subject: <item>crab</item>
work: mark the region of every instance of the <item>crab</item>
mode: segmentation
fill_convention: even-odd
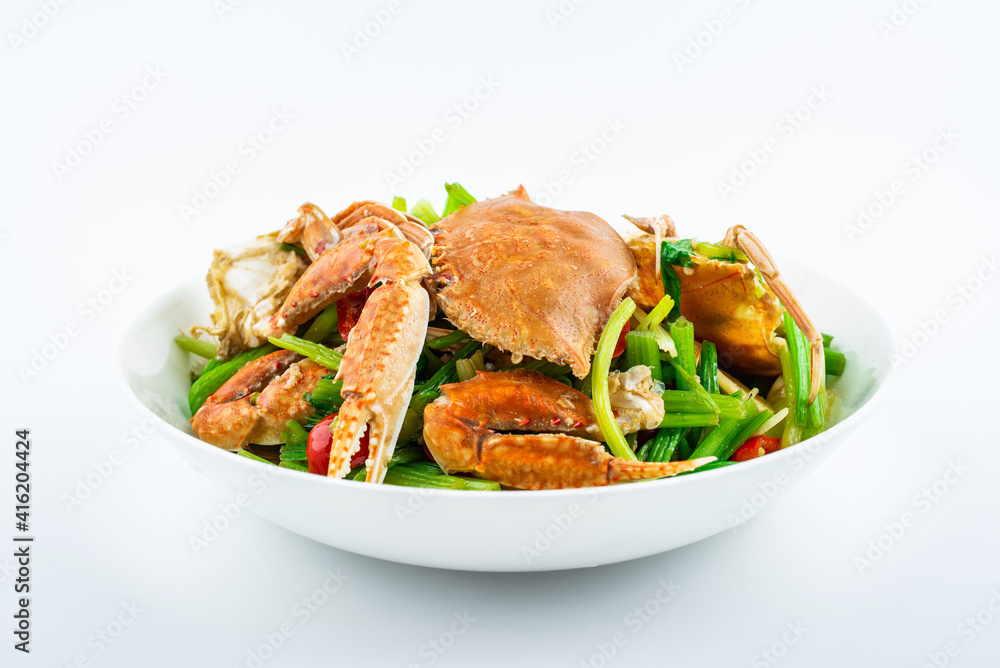
[[[781,372],[779,352],[784,343],[775,333],[786,309],[811,344],[811,380],[809,403],[815,399],[819,392],[823,365],[823,349],[822,336],[782,277],[776,263],[759,238],[740,224],[728,229],[722,244],[742,251],[750,261],[710,259],[697,253],[692,254],[692,266],[675,268],[680,284],[680,313],[693,324],[696,338],[714,341],[721,360],[728,360],[735,370],[763,376],[775,376]],[[673,221],[666,216],[655,218],[636,218],[625,216],[643,232],[627,242],[639,269],[639,281],[628,293],[640,308],[651,309],[665,295],[659,259],[659,238],[676,242],[677,236]],[[758,279],[758,271],[764,280],[763,285]]]
[[[476,377],[464,382],[442,386],[442,395],[425,408],[424,437],[428,450],[444,471],[481,475],[509,487],[524,489],[549,489],[597,486],[676,475],[716,460],[712,457],[678,462],[638,462],[610,456],[600,444],[601,434],[590,399],[577,390],[537,372],[523,369],[509,372],[478,372]],[[652,392],[653,384],[648,366],[638,366],[626,373],[638,376],[624,381],[613,379],[612,403],[617,408],[660,402],[657,409],[638,411],[616,410],[618,423],[625,434],[658,427],[663,417],[663,400]]]

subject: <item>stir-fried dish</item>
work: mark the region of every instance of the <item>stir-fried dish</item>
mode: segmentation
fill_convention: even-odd
[[[738,224],[718,244],[680,237],[670,217],[626,217],[637,229],[628,242],[596,214],[555,210],[531,202],[523,187],[500,197],[477,201],[459,184],[450,184],[442,216],[424,199],[409,209],[400,197],[389,206],[370,201],[356,202],[332,217],[308,203],[281,230],[215,253],[207,278],[215,309],[210,321],[175,339],[182,349],[208,361],[193,374],[189,400],[193,433],[205,442],[261,462],[320,475],[375,483],[471,490],[572,488],[646,480],[707,470],[763,456],[825,430],[834,393],[826,381],[843,373],[845,359],[814,326],[760,240]]]

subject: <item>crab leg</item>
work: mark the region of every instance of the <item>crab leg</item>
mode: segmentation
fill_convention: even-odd
[[[342,239],[340,231],[319,207],[310,203],[304,203],[298,210],[300,214],[298,218],[290,220],[278,234],[277,241],[287,243],[301,243],[311,261],[315,262],[320,255],[328,248],[336,246]]]
[[[368,277],[374,251],[381,239],[403,239],[394,227],[388,227],[372,235],[364,234],[343,241],[333,248],[325,252],[309,266],[292,288],[278,312],[269,319],[258,324],[254,332],[261,337],[279,337],[286,332],[294,332],[297,327],[357,288]]]
[[[811,378],[809,398],[810,404],[815,400],[820,389],[823,369],[823,345],[822,336],[811,320],[782,277],[774,259],[758,238],[741,225],[735,225],[728,230],[723,244],[741,249],[755,266],[811,344],[810,374]]]
[[[530,371],[478,373],[475,379],[442,387],[442,396],[424,410],[424,435],[426,443],[435,460],[444,470],[478,474],[510,487],[525,489],[549,489],[607,485],[626,481],[660,478],[691,470],[714,459],[710,458],[680,462],[633,462],[610,456],[597,441],[587,437],[600,437],[591,402],[585,395],[557,381]],[[496,433],[500,429],[542,431],[549,433]],[[641,427],[636,421],[630,419],[632,432]]]
[[[342,393],[345,400],[332,433],[331,453],[328,476],[341,478],[349,471],[351,457],[360,449],[360,439],[366,427],[370,428],[366,482],[381,483],[385,475],[412,391],[417,361],[421,353],[429,310],[429,298],[420,281],[430,275],[430,267],[419,248],[407,240],[396,237],[382,237],[373,244],[372,273],[369,285],[382,284],[371,294],[351,335],[337,377],[344,382]]]

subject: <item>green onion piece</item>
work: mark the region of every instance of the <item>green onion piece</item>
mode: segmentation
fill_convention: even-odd
[[[846,365],[846,357],[844,353],[830,349],[829,347],[824,347],[824,353],[826,372],[827,374],[840,377],[843,373]]]
[[[765,409],[754,415],[749,416],[743,420],[739,431],[730,443],[728,448],[719,455],[719,460],[727,460],[731,458],[737,449],[753,436],[755,432],[775,415],[772,411]]]
[[[456,330],[448,334],[428,340],[426,345],[430,348],[435,349],[439,349],[446,348],[466,340],[470,338],[468,334],[460,330]]]
[[[343,380],[334,380],[335,375],[331,374],[320,379],[312,391],[303,397],[315,410],[314,414],[306,420],[305,428],[311,430],[319,421],[332,414],[338,412],[344,400],[341,395]]]
[[[655,337],[652,332],[648,331],[631,331],[626,334],[626,367],[630,369],[635,366],[644,365],[650,367],[652,378],[656,381],[662,380],[659,350]]]
[[[681,367],[692,377],[696,372],[693,325],[686,319],[681,317],[670,324],[670,334],[678,350],[677,360]],[[689,387],[690,381],[683,377],[677,377],[677,387],[682,390],[695,388]]]
[[[470,359],[461,359],[456,362],[456,369],[460,382],[464,382],[470,380],[476,376],[475,369]]]
[[[659,326],[672,310],[674,305],[674,301],[670,295],[665,295],[642,321],[637,328],[638,331],[649,331]]]
[[[795,404],[795,419],[798,424],[803,427],[808,424],[808,406],[810,379],[810,347],[804,336],[790,315],[786,311],[783,315],[786,339],[788,346],[795,378],[796,399]]]
[[[264,463],[269,465],[273,465],[273,463],[267,460],[252,453],[242,449],[238,449],[236,452],[237,455],[259,462]]]
[[[421,199],[410,209],[410,214],[423,222],[426,226],[431,226],[438,222],[440,218],[434,209],[432,204],[426,199]]]
[[[202,373],[198,380],[193,383],[189,393],[189,405],[192,415],[201,407],[208,397],[214,393],[227,381],[248,363],[275,351],[275,347],[271,345],[266,345],[245,352],[228,361],[215,366],[211,371]]]
[[[665,390],[662,395],[665,412],[674,413],[715,414],[722,418],[728,418],[733,417],[742,419],[749,414],[749,408],[746,402],[742,398],[718,394],[709,396],[709,402],[705,403],[705,394],[694,391]]]
[[[719,414],[713,413],[665,413],[660,425],[661,430],[673,428],[683,428],[704,427],[713,426],[719,424],[720,419]]]
[[[316,343],[324,340],[338,328],[338,321],[336,304],[332,304],[324,309],[313,321],[310,326],[304,334],[302,338],[308,341]]]
[[[717,355],[715,344],[710,341],[703,341],[701,348],[701,364],[699,375],[702,385],[710,394],[719,394]]]
[[[303,448],[307,447],[308,433],[302,425],[297,421],[293,420],[286,421],[286,429],[279,434],[279,438],[286,447],[295,448]]]
[[[307,254],[304,248],[300,246],[286,243],[283,242],[279,244],[279,250],[283,252],[293,252],[298,255],[303,257],[307,255]]]
[[[181,349],[185,351],[210,360],[215,358],[217,354],[217,346],[211,342],[194,338],[186,335],[178,335],[174,340]]]
[[[796,419],[797,412],[796,407],[798,393],[796,385],[796,376],[788,346],[784,345],[779,348],[779,358],[782,369],[782,375],[785,385],[784,394],[789,413],[784,422],[781,447],[784,448],[802,441],[805,425],[800,424]]]
[[[816,399],[809,406],[809,424],[808,437],[817,434],[825,430],[828,402],[826,388],[826,381],[825,360],[821,358],[820,363],[820,387]]]
[[[625,298],[613,312],[600,337],[593,362],[592,387],[593,404],[598,423],[605,441],[614,456],[636,462],[636,455],[628,446],[612,412],[608,386],[608,377],[613,353],[622,330],[634,311],[635,305],[631,298]]]
[[[279,347],[297,352],[334,371],[338,370],[343,357],[343,353],[335,351],[323,345],[306,340],[286,333],[280,339],[269,337],[270,343]]]
[[[456,211],[468,205],[476,202],[476,199],[469,194],[458,182],[444,185],[448,195],[442,217],[447,216]]]
[[[699,253],[711,259],[722,260],[728,262],[747,262],[749,259],[743,251],[739,249],[721,244],[717,244],[705,242],[699,242],[693,249]]]
[[[202,369],[201,374],[202,375],[206,374],[225,363],[215,358],[208,361]]]
[[[828,347],[832,344],[833,337],[832,335],[820,333],[822,338],[824,347]]]
[[[676,428],[672,429],[659,429],[651,442],[648,455],[645,461],[656,462],[666,462],[670,461],[676,451],[677,447],[687,434],[689,428]]]
[[[676,271],[673,267],[661,261],[661,272],[665,295],[671,298],[672,306],[668,316],[669,319],[675,319],[680,316],[680,293],[681,289],[679,277],[677,276]]]
[[[392,208],[398,211],[407,212],[407,206],[406,199],[402,197],[394,196],[392,202]]]
[[[712,396],[703,388],[696,378],[683,368],[677,359],[669,356],[664,360],[671,366],[672,366],[676,376],[675,381],[679,388],[682,382],[689,390],[699,397],[704,405],[713,412],[719,412],[719,407]]]
[[[303,463],[299,461],[282,461],[277,465],[280,467],[289,469],[308,473],[308,465]]]
[[[425,347],[422,354],[426,362],[424,373],[428,373],[432,374],[438,371],[444,364],[438,356]]]
[[[709,456],[714,456],[723,460],[722,454],[731,447],[732,442],[741,431],[743,419],[729,418],[721,421],[718,427],[713,430],[691,454],[691,459]]]
[[[458,382],[459,378],[457,368],[458,360],[467,358],[480,349],[481,344],[473,340],[467,343],[446,363],[434,374],[428,382],[415,389],[405,413],[404,418],[397,441],[401,445],[406,443],[416,435],[423,425],[423,414],[425,407],[440,395],[440,387],[445,384]]]

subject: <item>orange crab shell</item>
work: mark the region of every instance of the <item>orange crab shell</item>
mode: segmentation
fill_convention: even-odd
[[[637,276],[636,264],[623,239],[608,223],[592,213],[559,211],[531,203],[523,187],[511,194],[471,204],[441,220],[434,229],[433,282],[439,304],[453,324],[478,340],[512,353],[569,365],[578,378],[588,373],[595,342],[611,314]]]
[[[775,375],[781,371],[776,338],[774,332],[781,320],[782,308],[774,294],[766,288],[758,298],[759,287],[755,282],[755,271],[746,263],[732,263],[693,256],[694,266],[675,268],[681,287],[680,302],[681,314],[694,324],[695,335],[700,340],[710,340],[716,344],[721,366],[759,375]],[[652,235],[641,235],[627,242],[639,267],[639,285],[628,293],[642,309],[650,310],[665,295],[662,280],[655,272],[655,246]]]

